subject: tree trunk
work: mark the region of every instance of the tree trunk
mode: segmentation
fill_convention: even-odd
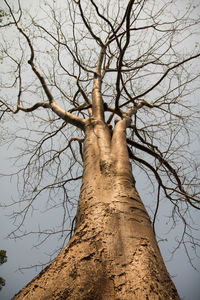
[[[85,130],[84,161],[84,167],[83,178],[76,220],[76,231],[66,247],[49,266],[38,275],[23,289],[14,297],[15,300],[20,299],[36,300],[41,299],[101,300],[166,299],[179,299],[176,289],[169,276],[157,245],[149,218],[135,187],[126,144],[126,120],[118,120],[112,135],[106,124],[102,121],[89,120]]]

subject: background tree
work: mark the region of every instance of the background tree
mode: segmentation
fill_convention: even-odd
[[[6,251],[4,250],[0,250],[0,265],[6,262],[7,260]],[[5,284],[5,279],[1,277],[0,278],[0,291]]]
[[[198,11],[194,5],[183,5],[181,10],[177,0],[166,4],[155,1],[109,1],[104,3],[91,1],[67,1],[64,6],[57,1],[44,2],[39,9],[39,14],[30,14],[24,10],[19,1],[17,7],[13,7],[5,0],[8,18],[1,21],[2,38],[1,57],[6,76],[2,75],[1,122],[5,123],[15,116],[16,120],[24,111],[24,121],[23,128],[10,138],[16,142],[23,139],[24,150],[18,156],[19,171],[15,174],[19,180],[20,199],[6,206],[20,205],[13,215],[17,225],[11,236],[15,238],[30,234],[25,226],[26,217],[40,206],[40,196],[46,192],[47,203],[41,205],[48,212],[53,208],[63,207],[63,216],[60,223],[56,228],[40,229],[30,232],[40,234],[42,244],[51,235],[59,234],[64,246],[76,223],[75,233],[67,248],[43,274],[52,274],[56,264],[62,265],[64,261],[63,255],[73,247],[76,254],[73,270],[68,276],[75,283],[74,290],[70,290],[70,295],[82,292],[82,299],[96,296],[100,289],[105,297],[127,299],[135,293],[135,297],[147,295],[159,295],[165,297],[178,297],[162,263],[148,218],[136,192],[129,162],[130,157],[134,175],[138,167],[143,172],[151,184],[150,190],[157,190],[156,201],[150,204],[146,201],[154,233],[162,199],[168,199],[172,211],[170,222],[171,227],[180,222],[183,228],[177,247],[182,243],[187,251],[189,243],[198,252],[199,242],[188,216],[193,215],[193,210],[199,209],[199,194],[197,188],[199,184],[197,156],[191,150],[190,146],[194,139],[198,123],[197,101],[194,95],[198,88],[196,81],[199,77],[198,65],[200,53],[196,37],[198,33],[199,19]],[[136,274],[122,266],[124,262],[119,260],[124,245],[126,262],[130,259],[129,255],[135,253],[133,264],[137,261],[142,269],[139,278],[146,278],[146,283],[136,282]],[[74,209],[77,205],[77,196],[74,188],[82,178],[83,156],[84,154],[84,174],[78,211],[74,220]],[[94,253],[94,248],[82,247],[87,239],[91,239],[95,245],[103,238],[106,245]],[[108,269],[108,257],[104,257],[102,253],[110,250],[110,261],[114,261],[119,270]],[[82,274],[88,271],[88,265],[96,271],[95,281]],[[40,286],[43,279],[38,278],[28,288],[30,293],[34,293],[34,286]],[[112,233],[118,236],[111,252]],[[69,292],[67,288],[57,292],[67,297]],[[133,279],[136,287],[134,292],[129,284]],[[98,265],[98,261],[106,264],[105,271]],[[84,253],[78,255],[79,249],[72,245],[77,245],[82,248]],[[77,283],[78,273],[82,280],[79,286]],[[150,267],[158,276],[148,273]],[[123,206],[123,199],[127,201],[128,209]],[[115,228],[119,228],[121,241]],[[131,231],[132,237],[131,244],[128,236]],[[82,262],[78,269],[75,267],[78,262]],[[100,228],[104,228],[102,238]],[[81,286],[86,286],[85,290],[81,290]],[[115,290],[110,281],[114,282]],[[145,230],[141,231],[143,225]]]

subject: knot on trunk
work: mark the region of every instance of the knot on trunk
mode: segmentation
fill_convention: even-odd
[[[100,159],[99,164],[101,173],[103,174],[101,175],[112,177],[110,176],[114,176],[114,172],[115,174],[113,164],[111,160],[108,160]]]

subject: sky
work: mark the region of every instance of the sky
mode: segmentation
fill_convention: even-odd
[[[7,251],[8,261],[4,264],[0,266],[0,275],[6,280],[6,284],[0,292],[0,300],[9,300],[41,270],[41,268],[29,268],[22,271],[17,270],[21,267],[26,267],[47,261],[49,256],[44,253],[49,253],[50,249],[53,249],[58,240],[51,238],[44,246],[37,248],[33,248],[33,245],[36,241],[33,236],[29,236],[23,239],[18,239],[17,241],[11,240],[7,238],[8,234],[13,230],[13,223],[9,216],[12,212],[12,208],[5,210],[0,207],[0,249],[3,249]],[[159,243],[160,248],[170,274],[178,290],[181,299],[188,300],[200,300],[200,273],[194,270],[190,264],[183,248],[179,249],[175,254],[172,260],[169,261],[170,255],[170,251],[175,245],[176,231],[168,233],[168,243],[162,242]],[[13,198],[18,197],[15,180],[11,181],[8,177],[0,178],[0,201],[7,202]],[[12,145],[8,148],[1,143],[0,144],[0,173],[10,172],[13,171],[12,161],[8,158],[15,154],[15,149]],[[33,219],[30,215],[27,223],[31,226],[37,219],[38,224],[43,223],[43,224],[51,222],[51,218],[46,218],[41,216],[41,215]],[[166,234],[165,223],[167,219],[163,217],[159,224],[159,236]],[[200,270],[200,258],[194,258],[193,264]],[[200,225],[199,214],[197,211],[194,215],[195,221]],[[138,189],[142,192],[142,185],[139,184]],[[139,183],[143,181],[142,177],[139,181]],[[200,151],[199,143],[198,145],[198,150]],[[165,213],[163,207],[163,216]]]

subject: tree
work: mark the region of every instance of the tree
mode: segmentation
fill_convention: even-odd
[[[6,262],[7,260],[6,251],[4,250],[0,250],[0,265]],[[5,279],[1,277],[0,278],[0,292],[2,288],[5,284]]]
[[[195,5],[185,5],[181,10],[178,1],[163,2],[159,1],[98,1],[68,0],[64,5],[57,1],[44,2],[39,9],[39,14],[25,11],[25,4],[12,7],[8,1],[4,0],[9,18],[3,19],[1,25],[3,40],[1,51],[6,77],[2,76],[1,120],[5,125],[13,115],[16,119],[24,113],[26,128],[14,135],[13,140],[24,140],[24,149],[18,158],[22,166],[16,174],[23,182],[20,186],[21,198],[7,206],[21,205],[13,215],[19,226],[11,233],[14,238],[30,234],[24,228],[27,215],[39,207],[37,203],[42,193],[47,192],[47,210],[63,205],[63,216],[59,230],[37,230],[43,242],[52,234],[61,233],[64,243],[72,235],[67,245],[53,261],[21,291],[13,299],[180,299],[169,276],[160,253],[155,236],[155,226],[162,198],[167,199],[172,206],[171,224],[181,221],[184,228],[177,247],[182,243],[187,251],[188,242],[198,251],[198,240],[186,216],[199,208],[198,175],[198,164],[189,146],[198,122],[198,114],[194,94],[199,89],[195,81],[199,78],[198,67],[200,52],[196,37],[198,33],[199,17]],[[134,176],[136,168],[141,169],[158,192],[153,204],[155,210],[150,219],[136,189]],[[76,216],[71,219],[71,210],[76,204],[73,191],[78,180],[82,181]],[[11,36],[15,41],[11,45]]]

